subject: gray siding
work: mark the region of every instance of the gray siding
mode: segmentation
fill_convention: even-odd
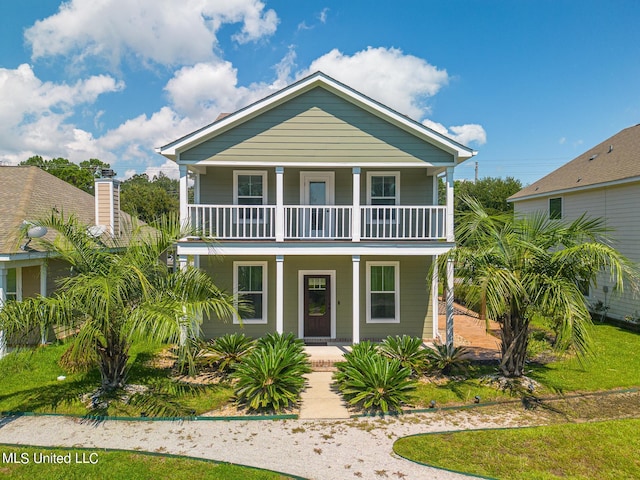
[[[360,282],[361,286],[360,303],[360,331],[361,339],[380,339],[390,335],[407,335],[428,338],[432,329],[430,293],[426,281],[432,257],[361,257],[360,268]],[[297,256],[287,256],[284,262],[284,331],[299,335],[299,270],[335,270],[336,296],[333,307],[336,313],[336,338],[351,340],[353,332],[352,309],[352,262],[350,256],[307,257]],[[266,325],[233,324],[230,320],[225,323],[218,319],[206,319],[203,323],[203,333],[206,338],[212,338],[229,332],[240,331],[252,337],[258,337],[266,333],[275,331],[275,257],[227,257],[223,259],[215,257],[201,257],[201,267],[209,273],[220,288],[230,292],[233,288],[233,260],[252,260],[268,262],[268,321]],[[366,322],[366,261],[389,261],[396,260],[400,262],[400,324],[374,324]]]
[[[271,161],[283,165],[289,162],[298,162],[310,159],[349,164],[355,160],[383,163],[397,161],[435,164],[454,161],[451,155],[432,145],[329,92],[318,87],[180,154],[181,161],[199,161],[213,158],[228,161]]]
[[[275,171],[274,167],[239,168],[235,167],[214,167],[208,166],[205,174],[200,176],[200,203],[229,205],[233,204],[233,181],[234,171],[267,171],[267,204],[274,205],[276,200]],[[361,195],[360,202],[363,206],[369,203],[367,195],[367,172],[400,172],[400,205],[433,205],[433,177],[427,174],[426,169],[406,168],[397,169],[383,168],[375,169],[362,169],[360,177],[361,183],[360,187]],[[284,169],[284,205],[298,205],[302,204],[300,196],[300,174],[304,171],[328,171],[317,168],[305,169],[294,167]],[[353,179],[352,168],[336,168],[329,170],[335,172],[335,205],[352,205]]]
[[[540,199],[524,200],[515,203],[515,209],[517,213],[525,214],[541,210],[548,213],[548,198],[562,197],[564,220],[571,221],[586,213],[590,217],[604,219],[614,246],[624,255],[637,265],[640,261],[640,214],[637,206],[640,204],[640,184],[629,184],[558,195],[552,195]],[[612,281],[608,272],[604,272],[597,277],[597,287],[591,289],[588,301],[593,304],[598,301],[606,302],[609,307],[607,314],[612,317],[622,319],[627,315],[640,316],[640,300],[637,295],[628,288],[622,293],[612,290]],[[609,289],[605,300],[604,286]]]

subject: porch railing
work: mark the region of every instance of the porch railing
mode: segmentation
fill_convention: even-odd
[[[285,240],[315,240],[319,239],[350,240],[358,239],[371,240],[439,240],[446,239],[446,206],[361,206],[358,211],[360,227],[358,236],[354,234],[354,208],[350,206],[333,206],[283,206],[282,233],[279,237]],[[203,237],[225,240],[245,239],[258,240],[273,240],[278,237],[276,229],[276,205],[247,206],[233,205],[189,205],[188,209],[192,227]]]
[[[226,239],[275,239],[275,206],[205,205],[189,205],[189,211],[191,222],[191,226],[195,229],[197,234],[207,238]]]
[[[352,213],[352,207],[348,206],[285,206],[285,232],[284,237],[287,239],[351,239]]]
[[[360,207],[361,215],[361,239],[409,239],[434,240],[446,238],[446,207],[440,206],[364,206]]]

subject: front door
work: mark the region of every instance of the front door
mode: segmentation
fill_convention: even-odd
[[[330,337],[331,333],[331,296],[330,275],[304,275],[304,337]]]

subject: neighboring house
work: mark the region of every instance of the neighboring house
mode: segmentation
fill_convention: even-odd
[[[129,217],[119,210],[119,191],[118,182],[110,178],[96,179],[96,198],[35,166],[0,166],[0,204],[3,211],[0,214],[0,309],[6,300],[17,300],[38,295],[48,296],[56,287],[56,279],[68,274],[68,266],[37,246],[37,242],[30,242],[28,238],[22,238],[22,233],[29,230],[29,223],[51,215],[52,211],[65,214],[67,216],[75,215],[79,221],[88,225],[103,225],[96,232],[107,232],[119,237],[121,230],[121,217]],[[0,331],[0,356],[4,345],[2,333]],[[46,238],[51,239],[53,234],[49,231]],[[35,229],[32,234],[38,234]]]
[[[181,239],[176,248],[181,263],[192,261],[207,270],[221,288],[242,293],[254,311],[226,323],[212,319],[203,323],[204,334],[209,338],[240,329],[253,338],[269,332],[291,332],[308,343],[356,343],[364,339],[377,340],[396,333],[434,339],[438,333],[437,284],[428,289],[431,264],[454,246],[453,227],[453,172],[456,165],[475,155],[474,151],[319,72],[229,115],[156,150],[180,166],[180,215],[200,232],[200,236]],[[438,206],[438,175],[446,175],[448,205]],[[188,173],[195,176],[195,203],[187,203]]]
[[[526,214],[537,211],[547,212],[549,217],[571,221],[584,214],[594,218],[603,218],[613,240],[613,246],[633,262],[640,262],[640,208],[640,124],[623,130],[512,196],[509,200],[513,202],[516,214]],[[597,287],[585,292],[592,306],[599,305],[607,308],[607,315],[619,319],[629,316],[639,317],[640,305],[636,294],[628,289],[621,294],[614,291],[608,274],[604,273],[597,277]]]

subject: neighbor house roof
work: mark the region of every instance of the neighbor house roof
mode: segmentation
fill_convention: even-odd
[[[32,221],[41,219],[51,214],[52,210],[62,213],[66,216],[75,215],[82,224],[95,225],[95,197],[89,194],[35,166],[0,166],[0,254],[8,254],[23,253],[20,249],[20,231],[24,220]],[[38,250],[37,246],[32,243],[33,249]]]
[[[516,201],[572,191],[602,187],[611,184],[622,183],[640,180],[640,124],[623,130],[582,154],[576,158],[510,197],[508,201]]]
[[[222,114],[212,123],[200,129],[186,135],[164,146],[155,149],[158,153],[172,160],[177,160],[179,153],[214,137],[230,129],[315,88],[320,87],[329,91],[371,113],[454,155],[457,160],[461,162],[477,154],[474,150],[390,108],[338,81],[323,73],[318,71],[250,105],[230,114]]]

